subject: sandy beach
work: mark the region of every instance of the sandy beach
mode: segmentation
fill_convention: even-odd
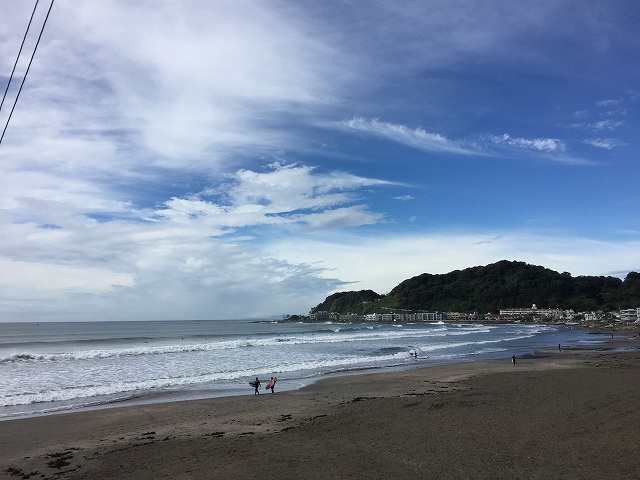
[[[347,478],[387,479],[446,478],[564,478],[623,479],[640,478],[640,342],[630,333],[628,338],[607,339],[607,343],[591,349],[549,349],[528,357],[499,360],[329,378],[301,390],[253,395],[249,387],[246,396],[102,409],[0,422],[0,478],[90,479],[225,478],[245,479],[271,477],[282,479]]]

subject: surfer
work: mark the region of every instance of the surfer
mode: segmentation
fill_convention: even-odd
[[[516,365],[516,356],[514,355],[513,354],[512,359],[513,365]]]
[[[254,395],[259,393],[260,382],[257,376],[254,383],[255,390]]]
[[[266,389],[270,389],[272,394],[274,393],[274,388],[277,380],[275,377],[271,377],[271,378],[267,385],[266,384]]]

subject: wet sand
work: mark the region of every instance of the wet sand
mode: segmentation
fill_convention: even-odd
[[[204,478],[245,479],[271,477],[282,479],[349,478],[385,479],[498,478],[566,478],[621,479],[640,478],[640,340],[610,339],[603,347],[539,351],[535,356],[519,358],[515,366],[510,359],[330,378],[301,390],[254,395],[249,387],[245,396],[96,410],[0,422],[0,478],[91,479],[181,479]]]

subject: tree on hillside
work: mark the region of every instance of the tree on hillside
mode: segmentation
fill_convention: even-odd
[[[332,295],[311,310],[312,313],[322,311],[345,313],[366,313],[384,310],[388,311],[399,310],[458,311],[465,312],[496,313],[503,308],[528,307],[535,303],[542,308],[571,308],[578,311],[602,310],[607,311],[640,306],[640,273],[630,272],[624,282],[616,277],[581,276],[574,278],[567,272],[559,273],[541,266],[530,265],[522,262],[504,260],[485,266],[479,266],[438,275],[425,273],[403,281],[384,297],[370,290],[363,290],[359,292],[340,292]]]

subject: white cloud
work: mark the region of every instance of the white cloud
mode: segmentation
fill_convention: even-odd
[[[552,138],[540,138],[530,139],[519,137],[513,137],[506,133],[498,136],[492,134],[488,137],[491,142],[496,145],[508,148],[512,147],[519,150],[529,151],[532,155],[552,161],[569,165],[597,165],[598,163],[582,157],[576,156],[568,152],[566,144],[560,140]]]
[[[608,100],[604,100],[596,102],[596,106],[599,107],[608,107],[617,106],[621,103],[620,102],[619,100],[614,100],[610,99]]]
[[[583,140],[583,143],[590,145],[594,147],[600,148],[608,150],[611,150],[623,144],[621,142],[615,139],[607,138],[592,138]]]
[[[381,214],[370,212],[365,205],[344,205],[359,201],[355,192],[364,187],[392,185],[392,182],[362,177],[335,171],[328,174],[317,174],[312,167],[273,163],[266,172],[257,172],[246,169],[240,170],[225,183],[187,198],[173,198],[165,203],[165,207],[153,212],[156,217],[186,224],[201,222],[220,229],[216,234],[228,233],[230,229],[261,225],[277,225],[281,226],[300,224],[313,228],[331,228],[376,223],[383,218]]]
[[[339,208],[331,210],[326,210],[320,213],[314,213],[307,215],[296,215],[294,218],[302,221],[312,229],[320,229],[324,230],[334,228],[353,227],[358,226],[375,224],[380,222],[385,218],[382,214],[369,211],[368,207],[360,205],[351,207]]]
[[[314,168],[308,166],[284,165],[276,163],[271,165],[272,171],[260,173],[248,170],[242,170],[237,173],[228,194],[230,201],[236,205],[248,205],[261,206],[266,213],[275,213],[290,212],[301,209],[313,209],[340,204],[354,200],[349,192],[362,187],[371,186],[391,185],[391,182],[352,175],[341,172],[333,172],[326,174],[314,173]]]
[[[608,119],[595,122],[587,123],[574,123],[566,125],[567,127],[572,128],[584,130],[588,130],[598,132],[606,130],[613,131],[627,123],[623,120]]]
[[[295,122],[294,111],[307,115],[334,102],[348,77],[344,53],[332,47],[330,42],[309,33],[310,22],[293,9],[277,9],[258,1],[241,2],[221,1],[206,5],[196,0],[179,2],[131,2],[120,0],[107,0],[97,3],[73,1],[56,4],[29,78],[29,92],[23,92],[19,109],[5,140],[15,151],[16,157],[47,162],[49,168],[61,165],[78,169],[90,166],[113,171],[130,171],[143,163],[172,168],[213,168],[228,165],[238,152],[273,148],[295,143],[296,137],[285,129],[272,127],[285,119]],[[135,151],[136,165],[130,162]]]
[[[640,244],[637,240],[625,242],[610,242],[564,236],[537,235],[525,232],[484,231],[471,233],[449,232],[412,234],[399,232],[368,238],[340,234],[320,240],[316,238],[292,241],[281,237],[270,249],[292,262],[303,262],[319,258],[310,252],[323,252],[325,273],[353,283],[346,284],[342,289],[355,290],[369,288],[379,293],[386,293],[403,280],[422,273],[440,274],[473,266],[484,265],[505,259],[523,261],[537,265],[541,265],[559,272],[567,271],[574,275],[610,275],[612,271],[627,272],[640,266]],[[325,299],[321,297],[316,304]]]
[[[111,220],[97,221],[86,215],[77,201],[52,203],[16,195],[0,216],[0,268],[11,275],[0,276],[0,319],[7,319],[26,304],[31,305],[22,317],[68,319],[79,319],[84,311],[99,311],[100,318],[182,318],[186,315],[207,318],[265,314],[264,308],[305,313],[314,295],[340,285],[341,281],[321,274],[324,270],[311,264],[290,262],[255,244],[252,232],[276,238],[281,235],[297,237],[323,230],[374,224],[383,221],[383,215],[358,202],[357,192],[361,189],[385,185],[389,182],[334,171],[323,175],[306,166],[273,164],[262,173],[241,169],[226,182],[191,196],[171,198],[158,208],[135,210],[128,204],[113,202],[104,205],[90,204],[91,208],[111,208]],[[232,235],[246,228],[249,234]]]
[[[276,235],[263,247],[254,246],[251,242],[225,242],[203,236],[199,229],[177,226],[173,229],[111,223],[96,229],[92,241],[84,241],[73,266],[57,265],[2,259],[0,266],[7,267],[18,281],[12,285],[11,279],[0,276],[0,319],[9,320],[19,313],[19,319],[84,319],[94,315],[100,319],[205,318],[234,318],[283,313],[305,313],[333,291],[369,288],[381,293],[388,292],[401,281],[424,272],[436,274],[478,265],[484,265],[503,259],[524,261],[574,275],[610,274],[614,272],[625,272],[640,265],[640,245],[636,240],[617,242],[509,231],[449,232],[409,234],[401,231],[369,237],[354,233],[334,232],[300,236]],[[103,269],[79,264],[78,259],[85,255],[97,255],[99,250],[103,256]],[[69,244],[61,239],[52,243],[55,250]],[[30,283],[29,289],[21,288],[21,279]]]
[[[402,195],[404,196],[400,196],[392,197],[396,200],[403,201],[407,201],[414,200],[415,198],[414,196],[410,195]]]
[[[16,261],[0,257],[0,270],[11,273],[11,277],[8,282],[0,281],[4,297],[18,296],[23,292],[28,291],[30,295],[40,295],[52,292],[61,292],[80,291],[91,294],[102,294],[110,292],[114,288],[120,286],[129,287],[134,284],[133,276],[129,273],[113,271],[108,268],[104,268],[59,264],[47,264],[31,262]]]
[[[442,135],[435,133],[431,133],[421,128],[411,129],[403,125],[386,122],[382,122],[377,119],[369,119],[356,116],[349,120],[345,120],[338,125],[344,129],[351,130],[375,136],[389,140],[415,148],[426,151],[457,154],[480,154],[480,152],[466,147],[462,142],[450,140]]]
[[[550,138],[543,138],[529,139],[512,137],[508,134],[504,134],[499,136],[492,136],[488,137],[496,144],[505,144],[522,148],[548,152],[562,151],[566,151],[566,146],[561,140]]]
[[[594,123],[590,124],[590,127],[594,130],[598,131],[603,130],[608,130],[612,131],[625,124],[625,121],[608,119],[608,120],[599,121]]]

